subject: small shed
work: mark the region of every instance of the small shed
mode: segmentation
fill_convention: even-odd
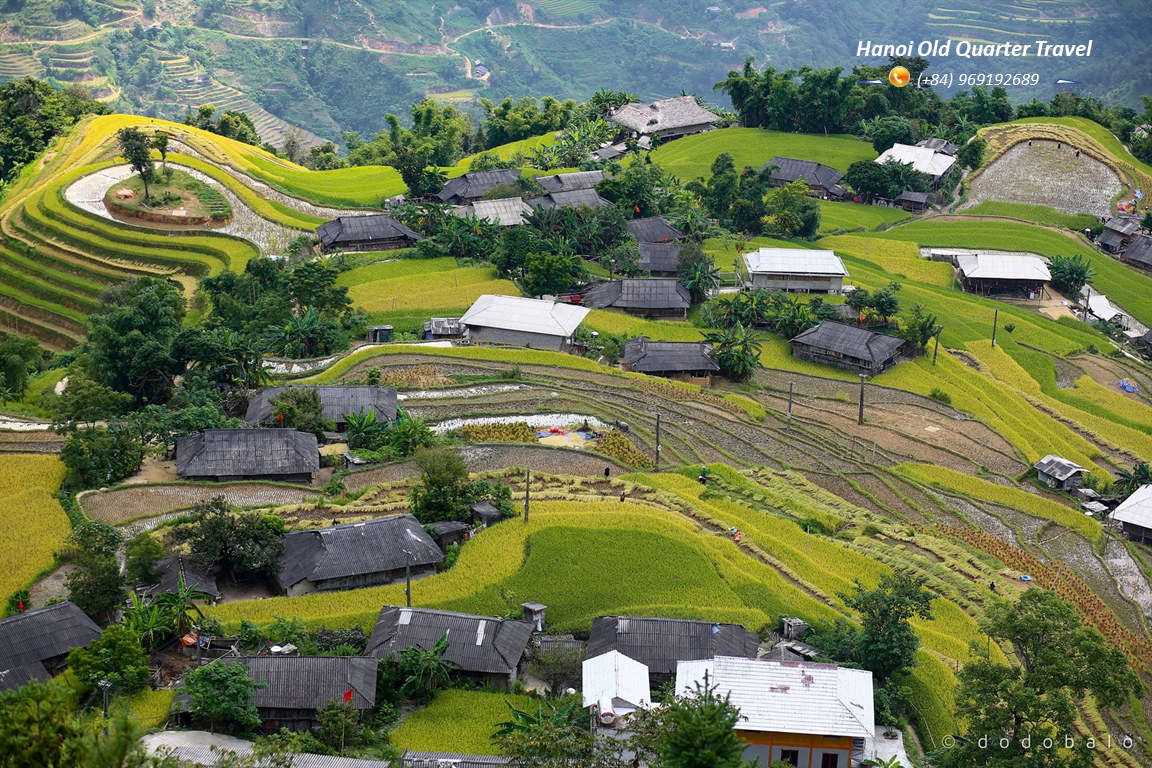
[[[1045,291],[1045,285],[1052,279],[1046,262],[1039,257],[1020,254],[989,253],[981,254],[958,254],[956,261],[959,270],[961,283],[966,291],[984,296],[1008,294],[1030,299],[1039,298]]]
[[[594,188],[585,188],[566,191],[550,192],[542,196],[532,199],[528,204],[534,209],[574,208],[578,207],[599,208],[610,206],[610,202],[601,197]]]
[[[466,523],[458,521],[441,521],[428,525],[432,530],[432,538],[440,548],[442,552],[447,552],[448,547],[454,544],[459,544],[467,540],[470,532],[470,526]]]
[[[456,216],[465,218],[470,216],[479,220],[485,220],[502,227],[521,225],[525,223],[525,217],[532,212],[532,208],[519,197],[513,197],[494,200],[478,200],[454,208],[453,212]]]
[[[739,625],[675,619],[619,616],[607,616],[594,619],[587,647],[588,657],[595,657],[614,650],[647,666],[652,682],[658,686],[675,678],[677,662],[686,659],[711,659],[719,655],[755,658],[758,651],[759,640],[756,634]]]
[[[1089,471],[1074,462],[1049,453],[1034,465],[1039,480],[1049,487],[1059,490],[1070,491],[1081,486],[1084,474]]]
[[[685,318],[691,305],[691,293],[674,278],[629,278],[600,284],[583,295],[583,306],[599,309],[618,309],[631,314],[650,317],[672,317]]]
[[[369,325],[367,329],[366,341],[371,344],[391,343],[393,339],[393,331],[394,329],[392,325]]]
[[[842,198],[846,190],[840,183],[843,178],[843,174],[832,168],[813,161],[776,156],[761,168],[762,172],[771,167],[776,166],[771,172],[771,187],[777,187],[800,180],[808,184],[810,194],[824,198]]]
[[[335,591],[388,584],[405,579],[407,570],[416,579],[435,573],[437,565],[443,562],[445,555],[412,514],[396,516],[305,531],[295,531],[284,535],[284,550],[277,578],[281,592],[290,596],[327,591]]]
[[[1130,538],[1139,540],[1142,544],[1152,540],[1152,485],[1143,485],[1117,506],[1112,515],[1113,519],[1121,524],[1123,530]]]
[[[589,312],[587,308],[551,301],[500,295],[485,295],[478,298],[460,320],[466,328],[471,343],[505,345],[559,351],[568,348],[576,331]]]
[[[213,482],[228,482],[240,480],[275,480],[285,482],[310,484],[320,464],[318,443],[315,435],[287,429],[218,429],[180,438],[176,445],[176,473],[181,479]]]
[[[432,318],[424,323],[424,339],[429,340],[458,340],[464,337],[466,329],[459,318]]]
[[[336,423],[336,431],[343,432],[347,427],[348,415],[373,412],[377,423],[388,423],[397,420],[397,390],[387,387],[373,385],[357,386],[322,385],[296,385],[289,387],[269,387],[259,390],[249,402],[245,418],[250,423],[276,427],[274,416],[275,406],[273,401],[280,395],[290,390],[315,391],[320,398],[323,418]]]
[[[905,190],[898,195],[893,201],[905,210],[915,214],[921,213],[927,210],[932,196],[928,193],[916,192]]]
[[[32,680],[44,680],[62,671],[66,667],[68,654],[72,649],[85,646],[101,636],[101,630],[80,608],[69,600],[44,607],[26,611],[0,621],[0,691],[16,687]]]
[[[373,214],[361,216],[342,216],[319,226],[316,231],[323,251],[366,251],[389,250],[413,247],[423,237],[392,217],[385,214]]]
[[[599,724],[606,727],[623,725],[621,719],[638,709],[648,708],[652,700],[648,667],[642,663],[634,660],[615,650],[584,660],[582,664],[582,691],[584,708],[596,707],[596,713]]]
[[[676,277],[678,273],[678,260],[683,245],[677,242],[661,243],[655,243],[639,242],[640,258],[637,264],[639,269],[648,271],[652,277]]]
[[[470,506],[472,524],[488,527],[504,520],[505,518],[501,511],[489,502],[479,502]]]
[[[712,375],[721,370],[713,346],[705,342],[655,342],[641,336],[629,340],[624,346],[622,362],[625,370],[668,378],[686,380],[696,383],[706,383]]]
[[[1148,270],[1152,270],[1152,236],[1145,235],[1141,235],[1134,239],[1132,243],[1124,252],[1121,256],[1121,260],[1132,265]]]
[[[899,355],[905,343],[902,339],[853,326],[827,320],[792,339],[792,356],[820,363],[832,365],[859,373],[875,375],[895,365],[899,360]]]
[[[543,176],[538,176],[533,180],[550,193],[587,189],[593,189],[602,181],[613,178],[612,175],[600,170],[596,170]]]
[[[1099,235],[1096,240],[1097,245],[1104,251],[1109,253],[1116,254],[1122,253],[1126,248],[1128,244],[1122,236],[1115,232],[1107,229]]]
[[[469,172],[448,181],[442,191],[433,197],[440,202],[457,205],[462,205],[490,196],[489,192],[499,186],[513,185],[521,178],[522,172],[518,169],[499,169],[488,171]]]
[[[682,239],[682,233],[670,226],[663,217],[657,216],[630,220],[627,225],[629,231],[636,240],[641,243],[670,243]]]
[[[319,725],[315,713],[330,701],[343,702],[346,691],[353,691],[348,707],[362,713],[372,708],[376,699],[377,664],[375,659],[362,657],[287,656],[271,655],[255,657],[223,657],[217,663],[246,665],[249,678],[266,686],[253,691],[253,701],[267,732],[272,733],[284,728],[291,730],[311,730]]]
[[[744,274],[745,286],[777,291],[812,293],[839,293],[842,289],[844,280],[849,274],[842,261],[833,251],[783,248],[762,248],[743,255],[740,264]]]

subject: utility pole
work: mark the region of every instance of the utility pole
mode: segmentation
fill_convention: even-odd
[[[806,548],[805,552],[806,556],[808,556],[810,548],[810,524],[806,526]]]
[[[410,608],[412,604],[411,601],[411,590],[410,569],[411,551],[406,549],[404,551],[406,558],[405,574],[406,582],[405,592],[406,598],[406,606]]]
[[[107,679],[101,679],[98,684],[102,690],[103,702],[103,709],[104,731],[106,733],[108,732],[107,725],[107,720],[109,700],[109,691],[112,685],[111,681]]]
[[[863,425],[864,423],[864,411],[865,385],[866,375],[861,372],[860,377],[859,408],[858,413],[858,424]]]
[[[943,327],[942,325],[938,325],[935,336],[935,345],[932,363],[934,367],[936,364],[939,349],[940,337]]]
[[[526,468],[525,490],[524,503],[524,519],[526,525],[529,520],[530,492],[530,484],[531,472],[530,468]]]
[[[660,439],[661,435],[660,429],[661,425],[661,417],[659,411],[656,414],[656,433],[655,467],[658,472],[660,467],[661,445]]]
[[[992,334],[991,346],[994,348],[996,345],[996,340],[998,320],[998,307],[994,311],[994,321],[993,325]]]
[[[789,381],[789,389],[787,415],[787,428],[790,429],[792,418],[793,403],[794,381]]]

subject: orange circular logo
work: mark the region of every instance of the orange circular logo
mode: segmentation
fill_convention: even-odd
[[[908,84],[910,78],[910,74],[908,69],[902,66],[896,66],[890,72],[888,78],[891,84],[897,87],[903,87]]]

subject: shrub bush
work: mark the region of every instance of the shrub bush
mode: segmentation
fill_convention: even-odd
[[[930,393],[930,397],[935,400],[947,405],[952,405],[952,398],[947,392],[939,388],[933,388]]]

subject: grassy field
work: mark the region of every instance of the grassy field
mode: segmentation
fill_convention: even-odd
[[[737,170],[750,166],[758,169],[776,156],[816,161],[843,172],[855,161],[876,159],[877,154],[869,144],[850,136],[835,135],[828,137],[812,134],[795,134],[748,128],[725,128],[682,138],[664,145],[652,152],[652,160],[685,181],[709,176],[712,163],[717,156],[726,152],[732,156]]]
[[[23,587],[52,563],[70,529],[69,521],[55,496],[66,473],[63,463],[53,456],[5,455],[0,462],[0,518],[9,534],[0,539],[0,600]]]
[[[973,207],[960,211],[960,215],[981,216],[994,216],[1018,219],[1042,225],[1060,227],[1075,231],[1080,231],[1098,224],[1098,219],[1090,214],[1068,214],[1046,206],[1000,201],[984,201]]]
[[[885,224],[891,225],[910,219],[912,215],[902,209],[842,202],[818,200],[821,210],[820,233],[831,233],[839,230],[852,231],[863,229],[874,230]]]
[[[390,743],[400,748],[416,751],[434,751],[484,755],[496,753],[491,738],[498,723],[508,720],[510,714],[509,703],[532,712],[540,699],[510,694],[450,689],[437,693],[430,705],[411,714],[402,720],[390,734]]]
[[[816,245],[834,250],[842,255],[849,255],[879,267],[901,279],[949,288],[953,286],[953,269],[950,264],[930,261],[922,257],[916,244],[898,240],[881,240],[850,235],[821,238]]]
[[[349,295],[356,305],[364,309],[372,321],[382,320],[384,313],[420,311],[424,316],[458,316],[480,296],[486,294],[519,295],[518,289],[511,281],[497,279],[495,268],[457,268],[454,258],[427,260],[399,260],[374,264],[354,269],[341,275],[338,284],[349,287]]]

